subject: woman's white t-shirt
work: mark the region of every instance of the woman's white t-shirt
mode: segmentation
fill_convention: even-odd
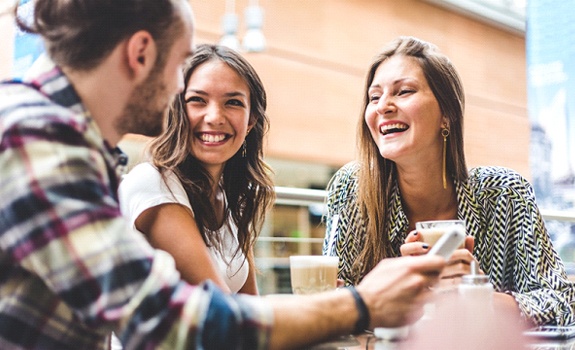
[[[149,162],[137,164],[122,180],[119,189],[119,199],[122,213],[127,217],[131,225],[135,230],[135,220],[144,210],[166,203],[178,203],[192,210],[188,197],[181,183],[175,174],[171,173],[166,174],[167,186],[158,170]],[[249,272],[249,267],[244,254],[240,251],[234,256],[238,248],[237,233],[237,226],[229,219],[228,224],[223,226],[216,232],[220,237],[221,247],[207,247],[211,257],[224,281],[233,293],[237,293],[246,282]]]

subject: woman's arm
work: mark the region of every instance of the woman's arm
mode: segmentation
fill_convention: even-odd
[[[256,271],[254,258],[253,247],[249,253],[247,257],[247,261],[249,268],[249,273],[246,281],[242,287],[239,291],[239,293],[249,294],[254,295],[260,295],[257,287],[256,278]]]
[[[575,324],[575,288],[567,277],[564,266],[554,247],[538,207],[533,189],[528,181],[515,171],[506,168],[488,167],[469,173],[485,225],[476,235],[476,240],[481,240],[475,251],[483,270],[488,273],[496,290],[513,296],[523,316],[538,325],[550,324],[567,325]]]
[[[165,251],[172,255],[175,259],[176,267],[184,280],[191,284],[198,284],[207,279],[211,279],[219,288],[228,293],[232,292],[223,280],[211,258],[209,251],[201,236],[195,220],[189,209],[182,205],[173,203],[167,203],[149,208],[140,214],[135,221],[136,228],[146,235],[152,246]]]
[[[323,255],[338,256],[340,261],[339,266],[338,277],[345,284],[354,284],[357,278],[352,271],[353,262],[357,259],[362,246],[362,241],[366,235],[364,221],[360,214],[359,206],[356,201],[357,181],[357,165],[354,163],[349,163],[336,172],[330,181],[327,187],[327,194],[326,199],[327,211],[323,219],[326,225],[326,231],[323,246]]]

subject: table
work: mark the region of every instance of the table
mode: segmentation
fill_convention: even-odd
[[[425,304],[423,316],[409,327],[407,332],[395,332],[395,335],[400,334],[406,340],[394,342],[378,339],[373,334],[367,333],[356,336],[340,337],[305,349],[314,350],[419,350],[458,350],[462,349],[489,350],[575,350],[575,337],[563,340],[559,339],[541,339],[541,333],[532,332],[531,336],[524,333],[529,325],[522,321],[516,314],[507,312],[503,309],[494,309],[490,304],[474,303],[457,299],[453,293],[440,293],[432,303]],[[388,330],[377,334],[382,336],[394,334]],[[545,336],[550,336],[551,332],[544,332]],[[571,331],[562,334],[573,334]]]
[[[306,350],[390,350],[401,350],[401,343],[399,342],[392,343],[377,339],[371,334],[365,334],[353,336],[352,335],[335,339],[310,347],[306,348]],[[527,350],[575,350],[575,338],[563,340],[558,339],[554,340],[549,340],[533,338],[525,338],[527,346],[523,347]],[[501,350],[507,350],[505,349],[498,349]]]

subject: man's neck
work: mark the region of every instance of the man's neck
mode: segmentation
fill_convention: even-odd
[[[121,116],[133,87],[115,57],[120,52],[113,52],[110,56],[103,61],[99,66],[87,71],[80,71],[64,68],[63,70],[79,96],[82,102],[98,126],[103,138],[114,148],[123,136],[116,128],[117,120]]]

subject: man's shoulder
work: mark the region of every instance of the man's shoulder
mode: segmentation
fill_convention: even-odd
[[[16,82],[2,82],[0,85],[0,131],[4,131],[13,127],[21,126],[32,128],[44,128],[48,125],[53,124],[58,124],[77,125],[78,121],[74,113],[71,109],[56,103],[31,84]]]
[[[0,82],[0,110],[3,110],[12,106],[26,105],[32,103],[49,102],[48,98],[36,87],[33,84],[15,80],[5,80]]]

